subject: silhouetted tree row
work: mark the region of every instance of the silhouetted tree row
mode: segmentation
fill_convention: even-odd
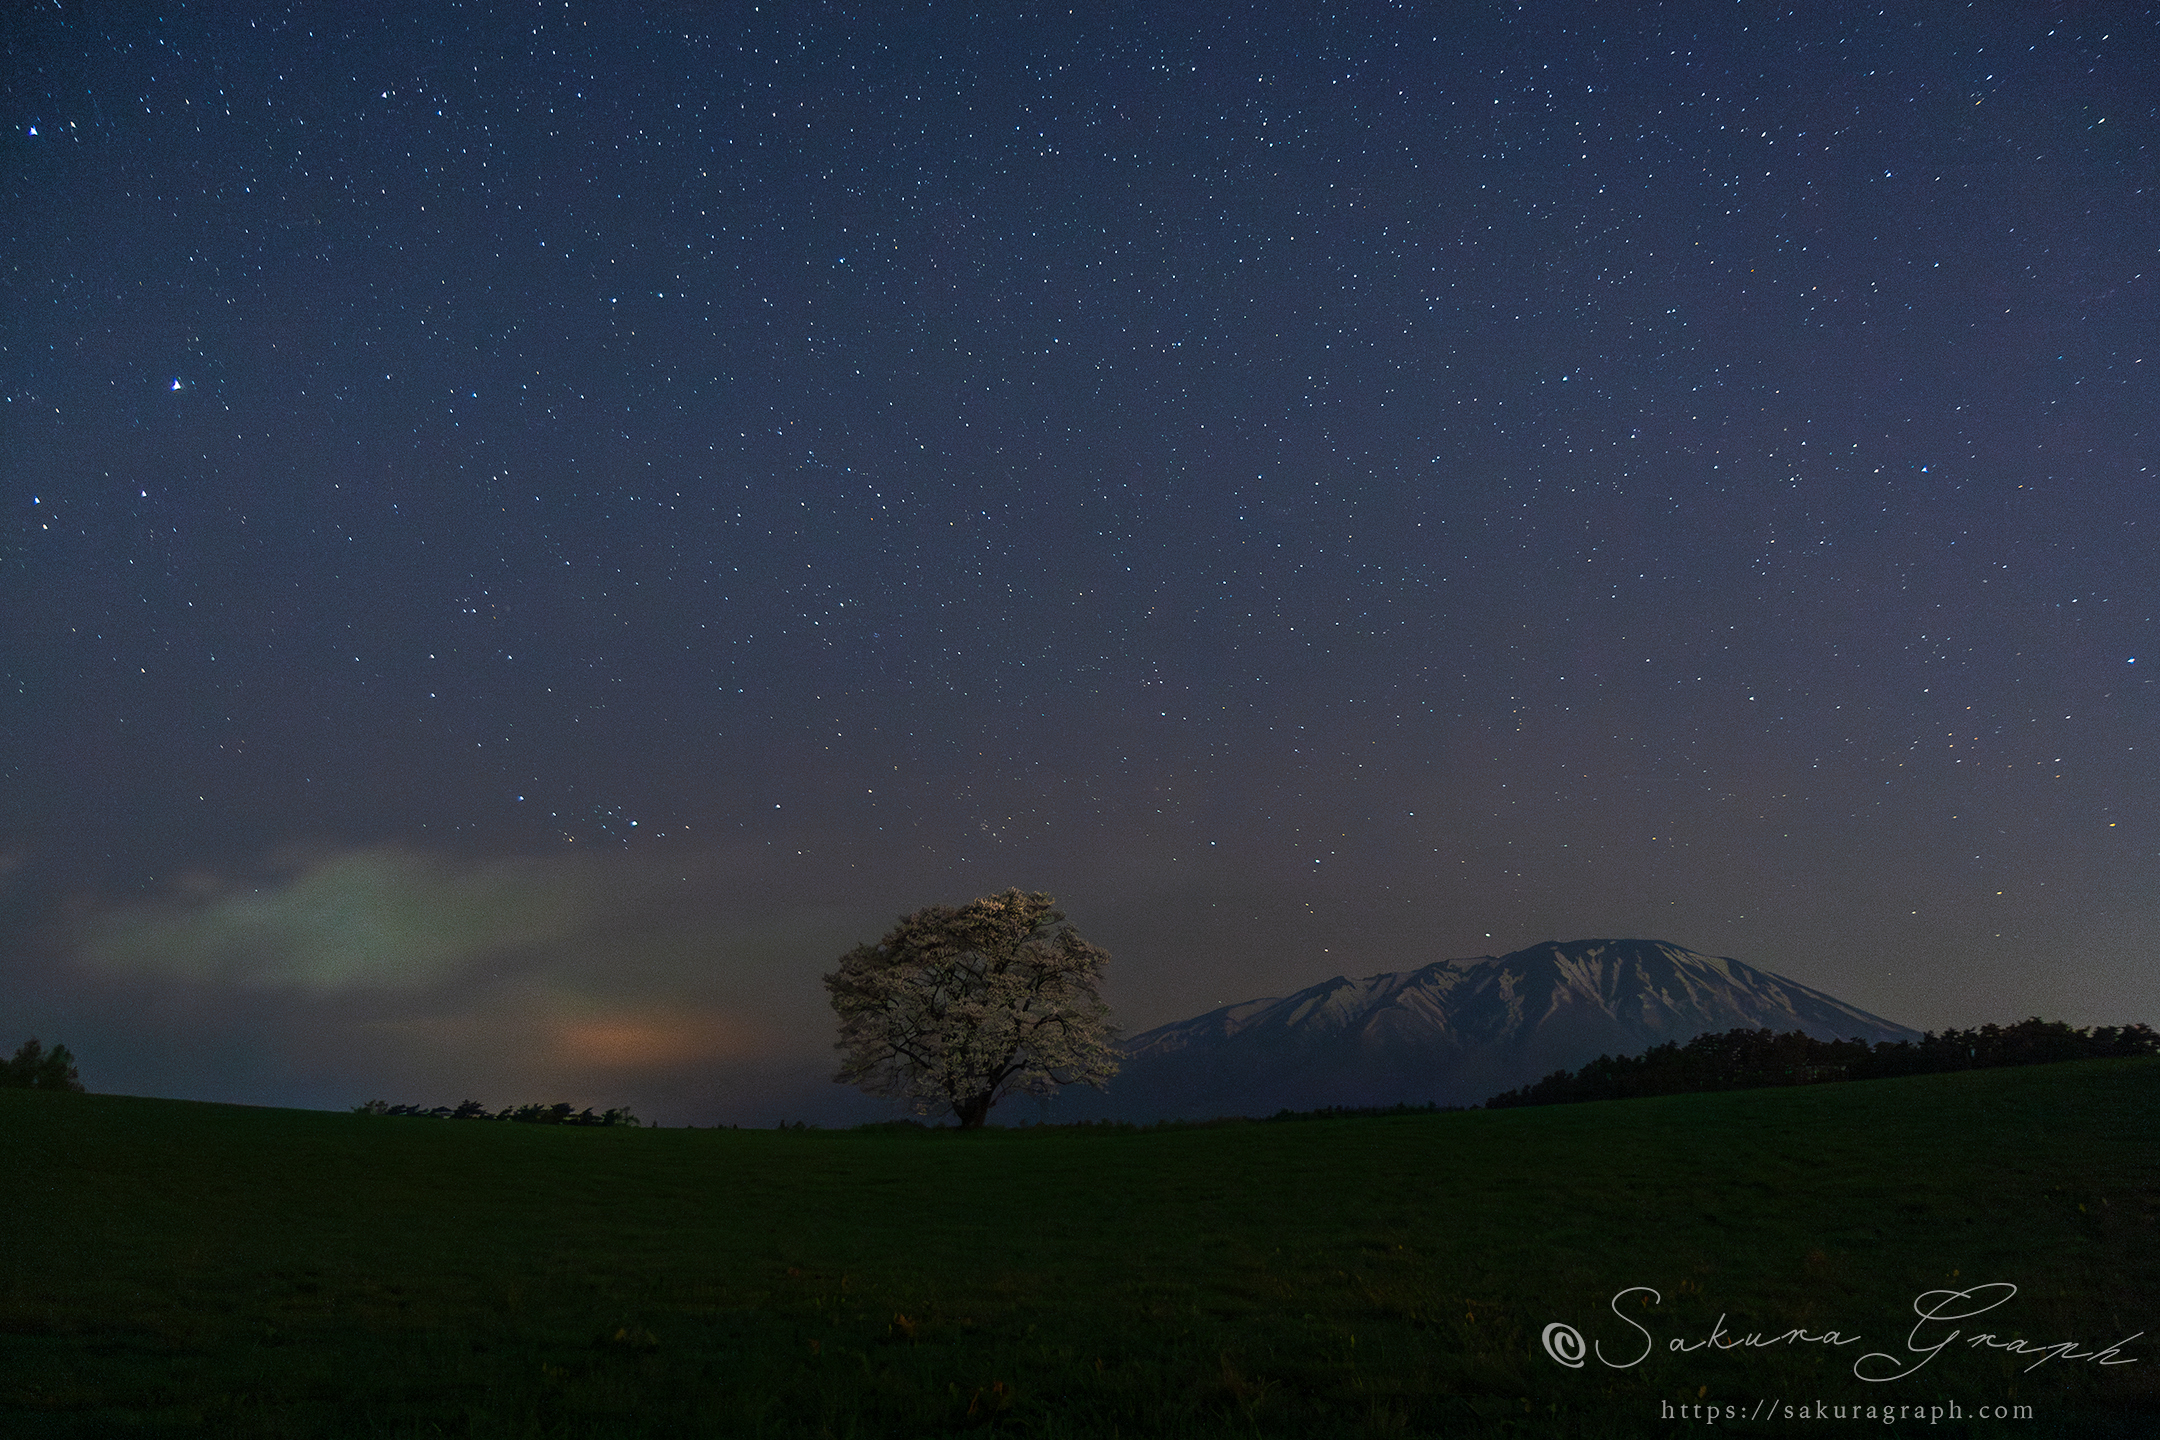
[[[1823,1041],[1799,1031],[1778,1034],[1768,1029],[1741,1029],[1699,1036],[1683,1045],[1671,1041],[1633,1057],[1601,1056],[1575,1072],[1557,1071],[1536,1083],[1487,1099],[1489,1109],[1685,1093],[1746,1089],[2160,1053],[2160,1037],[2147,1025],[2082,1029],[2033,1017],[2010,1026],[1926,1033],[1918,1042]]]
[[[84,1091],[73,1056],[63,1044],[46,1051],[39,1040],[34,1037],[19,1047],[12,1058],[0,1062],[0,1087],[23,1088],[79,1092]]]
[[[441,1106],[427,1108],[410,1105],[392,1105],[380,1100],[372,1100],[354,1108],[353,1113],[360,1114],[458,1120],[485,1120],[518,1123],[587,1126],[639,1126],[642,1122],[625,1106],[595,1114],[589,1107],[576,1112],[569,1103],[560,1102],[550,1105],[530,1104],[491,1111],[479,1102],[468,1099],[455,1107]]]

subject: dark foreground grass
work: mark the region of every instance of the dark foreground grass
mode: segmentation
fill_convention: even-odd
[[[1714,1428],[1745,1433],[2160,1435],[2160,1061],[2132,1060],[1528,1110],[1158,1131],[818,1132],[643,1131],[449,1123],[24,1091],[0,1091],[0,1435],[932,1436],[1645,1435]],[[1922,1330],[1920,1344],[1965,1332],[1905,1379],[1870,1385],[1852,1376],[1860,1354],[1884,1350],[1909,1367],[1916,1295],[1993,1281],[2019,1290],[1987,1315]],[[1563,1367],[1540,1341],[1562,1321],[1623,1362],[1657,1342],[1639,1365]],[[1841,1332],[1860,1341],[1672,1352],[1715,1333]],[[1942,1422],[1786,1418],[1814,1405],[1944,1407]],[[2012,1339],[2099,1351],[2143,1330],[2105,1364],[1996,1349]],[[1980,1407],[2030,1406],[2028,1420],[1974,1421]]]

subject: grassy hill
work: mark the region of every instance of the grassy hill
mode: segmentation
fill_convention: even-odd
[[[1542,1109],[1148,1131],[663,1131],[471,1124],[0,1090],[0,1435],[1000,1435],[1668,1435],[1715,1406],[1723,1429],[1789,1435],[1798,1420],[1748,1421],[1766,1405],[1957,1406],[1966,1420],[1929,1434],[2160,1434],[2160,1060],[2126,1060]],[[1987,1314],[1922,1330],[1920,1344],[1964,1332],[1906,1378],[1870,1385],[1852,1375],[1861,1354],[1885,1351],[1909,1367],[1916,1295],[1995,1282],[2019,1288]],[[1558,1364],[1540,1342],[1555,1321],[1579,1331],[1630,1366]],[[1860,1341],[1671,1351],[1719,1333],[1837,1332]],[[2014,1353],[2011,1342],[2099,1352],[2142,1330],[2107,1363]],[[1979,1407],[2030,1406],[2030,1419],[1974,1422]]]

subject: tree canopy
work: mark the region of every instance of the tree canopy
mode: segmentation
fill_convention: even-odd
[[[1919,1041],[1819,1040],[1797,1030],[1783,1034],[1745,1027],[1656,1046],[1633,1058],[1602,1055],[1575,1072],[1557,1071],[1537,1082],[1487,1099],[1487,1109],[1876,1078],[2087,1059],[2132,1057],[2160,1053],[2160,1037],[2144,1024],[2086,1030],[2032,1017],[2012,1025],[1925,1033]]]
[[[80,1080],[74,1058],[65,1045],[56,1045],[47,1052],[39,1040],[33,1037],[21,1046],[11,1058],[0,1062],[0,1086],[81,1092],[85,1088]]]
[[[835,1081],[904,1100],[919,1116],[950,1112],[964,1129],[980,1127],[996,1102],[1012,1092],[1046,1096],[1065,1084],[1086,1083],[1101,1088],[1117,1071],[1107,1010],[1096,991],[1109,953],[1081,938],[1049,895],[1013,889],[957,907],[936,905],[908,914],[876,945],[857,945],[824,980],[841,1023],[838,1047],[846,1056]]]

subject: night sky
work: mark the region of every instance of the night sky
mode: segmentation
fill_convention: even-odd
[[[2160,1021],[2157,688],[2160,14],[2139,5],[1118,4],[1063,10],[949,4],[93,6],[19,4],[0,28],[5,226],[0,228],[0,766],[0,1043],[66,1042],[92,1090],[305,1106],[575,1100],[668,1123],[872,1118],[884,1109],[831,1083],[833,1023],[818,976],[903,911],[1016,886],[1047,890],[1113,959],[1107,996],[1126,1032],[1323,980],[1585,936],[1647,936],[1746,960],[1911,1026]]]

